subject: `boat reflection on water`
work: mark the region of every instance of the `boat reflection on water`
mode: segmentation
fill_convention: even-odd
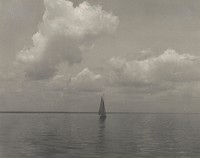
[[[105,122],[106,118],[99,118],[99,122],[98,126],[99,124],[98,128],[99,126],[98,131],[97,144],[96,148],[97,150],[97,154],[101,156],[101,157],[105,156],[105,147],[106,149],[105,144],[105,128],[106,130]]]

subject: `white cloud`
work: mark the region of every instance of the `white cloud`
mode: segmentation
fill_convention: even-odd
[[[53,90],[61,91],[69,93],[85,92],[102,92],[104,88],[104,86],[103,77],[99,74],[95,74],[87,68],[84,68],[82,71],[77,74],[73,76],[66,77],[65,75],[57,75],[52,78],[49,84],[51,88],[55,89]]]
[[[74,7],[72,2],[63,0],[44,0],[45,10],[43,17],[43,21],[40,23],[38,32],[34,34],[32,38],[34,44],[28,48],[25,48],[18,53],[17,59],[27,65],[26,74],[29,77],[33,79],[45,79],[54,76],[57,71],[57,66],[62,62],[68,62],[69,65],[80,62],[82,57],[81,56],[81,51],[87,47],[91,47],[95,39],[103,35],[107,35],[113,33],[116,29],[119,22],[118,17],[115,16],[102,10],[101,6],[92,6],[87,2],[83,2],[78,7]]]
[[[50,88],[54,90],[52,91],[63,91],[67,89],[67,84],[69,79],[64,75],[56,75],[47,83],[47,87],[51,87]]]
[[[73,90],[87,92],[101,92],[103,89],[104,88],[103,83],[103,79],[101,75],[97,74],[95,74],[87,68],[84,68],[83,70],[73,77],[70,78],[69,85]]]
[[[110,59],[111,68],[112,68],[111,82],[118,85],[122,85],[138,87],[149,87],[154,88],[160,86],[164,88],[171,87],[173,83],[176,83],[198,81],[200,80],[200,57],[187,54],[178,54],[175,50],[169,49],[162,54],[156,57],[150,57],[146,59],[142,60],[135,60],[127,61],[127,59],[118,57],[114,57]]]

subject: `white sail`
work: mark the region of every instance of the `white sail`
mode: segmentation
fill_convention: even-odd
[[[98,114],[102,116],[105,116],[106,114],[106,112],[103,98],[101,96],[101,100]]]

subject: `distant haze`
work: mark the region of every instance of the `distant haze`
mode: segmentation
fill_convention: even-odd
[[[85,1],[79,0],[74,0],[70,1],[66,0],[12,0],[8,1],[4,0],[0,0],[0,111],[72,111],[93,112],[98,111],[98,107],[100,102],[100,96],[104,94],[106,110],[112,112],[200,112],[200,9],[200,1],[192,0],[175,0],[171,1],[163,0],[89,0]]]

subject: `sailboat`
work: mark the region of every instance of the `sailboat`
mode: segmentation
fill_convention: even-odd
[[[106,117],[106,113],[104,101],[103,97],[101,97],[100,105],[98,114],[100,115],[100,119],[105,119]]]

